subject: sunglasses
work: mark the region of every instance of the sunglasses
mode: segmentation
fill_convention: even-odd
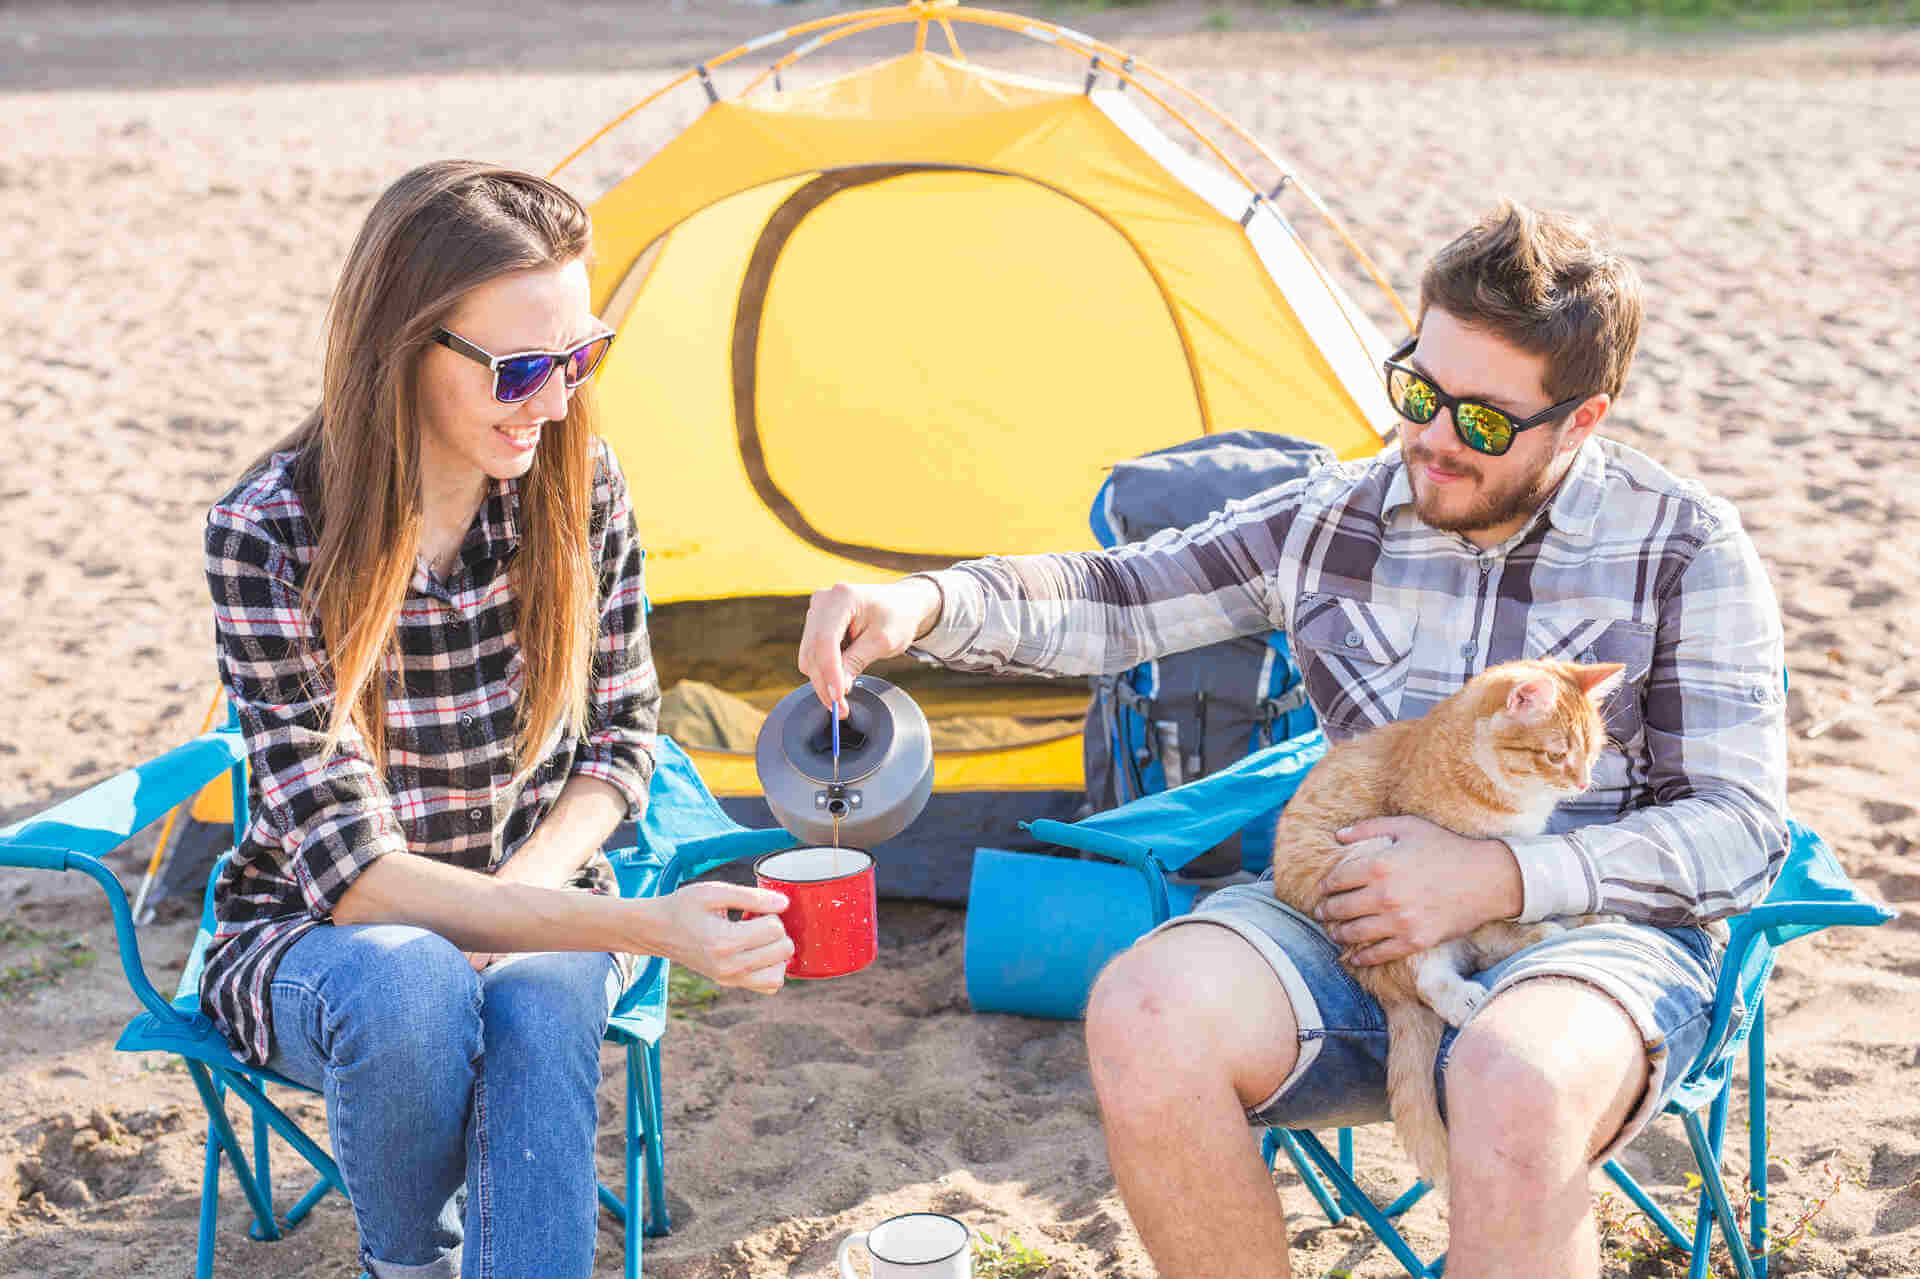
[[[1429,424],[1443,406],[1451,410],[1454,431],[1463,446],[1492,457],[1506,454],[1518,433],[1549,422],[1571,411],[1588,397],[1584,395],[1571,397],[1527,418],[1516,419],[1506,412],[1480,401],[1452,396],[1427,377],[1399,361],[1405,360],[1417,346],[1417,337],[1409,339],[1384,362],[1388,394],[1393,407],[1402,417],[1417,425]]]
[[[612,330],[605,330],[571,350],[561,352],[533,351],[497,356],[444,328],[437,328],[433,335],[435,341],[453,351],[488,368],[493,375],[493,398],[502,404],[514,404],[528,400],[542,389],[556,368],[565,367],[564,384],[569,389],[575,388],[593,375],[605,358],[614,336]]]

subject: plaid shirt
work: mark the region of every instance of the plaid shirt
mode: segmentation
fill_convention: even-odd
[[[1547,835],[1509,840],[1524,880],[1523,921],[1603,911],[1662,926],[1718,919],[1761,901],[1787,849],[1782,628],[1772,587],[1732,507],[1621,444],[1589,440],[1551,501],[1505,544],[1486,550],[1420,522],[1397,448],[1366,461],[1335,464],[1228,508],[1202,524],[1108,552],[978,559],[932,575],[946,598],[940,622],[917,646],[922,655],[965,668],[1053,674],[1116,673],[1144,660],[1274,628],[1287,631],[1311,701],[1330,740],[1425,712],[1488,665],[1525,657],[1624,662],[1626,685],[1606,711],[1611,743],[1594,769],[1592,789],[1556,809]]]
[[[321,752],[331,701],[322,644],[300,605],[301,590],[317,543],[313,526],[288,474],[294,454],[276,454],[212,507],[204,545],[222,682],[239,715],[248,751],[251,824],[215,887],[216,934],[201,984],[202,1006],[247,1061],[265,1065],[274,1051],[268,990],[279,960],[302,935],[323,924],[357,876],[382,854],[402,850],[484,873],[506,862],[533,831],[573,775],[600,778],[625,794],[633,816],[645,805],[660,692],[645,631],[640,548],[625,480],[605,441],[597,440],[590,543],[599,571],[601,625],[595,649],[588,730],[583,739],[559,730],[531,776],[514,777],[515,715],[522,665],[515,633],[516,596],[509,573],[518,543],[519,482],[494,481],[445,581],[417,566],[399,617],[399,662],[388,688],[386,772],[376,768],[360,735],[349,728],[331,759]],[[597,851],[574,884],[601,893],[616,888],[611,866]]]

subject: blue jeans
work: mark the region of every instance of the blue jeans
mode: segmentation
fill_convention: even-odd
[[[324,1094],[334,1154],[351,1198],[361,1240],[361,1261],[375,1279],[507,1279],[590,1276],[597,1233],[595,1147],[600,1041],[620,989],[618,971],[608,954],[588,952],[528,954],[476,974],[459,948],[431,931],[400,925],[326,926],[310,931],[283,956],[269,989],[276,1049],[269,1068]]]

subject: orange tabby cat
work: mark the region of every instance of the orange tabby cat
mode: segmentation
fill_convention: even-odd
[[[1334,832],[1369,817],[1413,815],[1475,839],[1540,835],[1557,803],[1586,789],[1607,736],[1599,708],[1620,683],[1622,665],[1519,660],[1489,668],[1423,716],[1387,725],[1334,746],[1312,770],[1279,819],[1275,837],[1274,890],[1280,901],[1310,916],[1322,900],[1321,881],[1355,847],[1337,843]],[[1388,1022],[1388,1089],[1390,1109],[1401,1140],[1429,1185],[1444,1184],[1447,1139],[1437,1104],[1432,1070],[1444,1028],[1465,1022],[1485,992],[1465,977],[1567,927],[1610,917],[1590,916],[1575,920],[1522,925],[1499,920],[1427,952],[1377,966],[1349,967],[1357,982],[1381,1003]]]

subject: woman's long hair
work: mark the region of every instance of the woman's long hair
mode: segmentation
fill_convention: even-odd
[[[402,177],[378,199],[349,254],[329,309],[321,405],[274,451],[297,450],[293,481],[316,527],[318,543],[303,589],[303,607],[325,646],[331,710],[327,741],[331,753],[351,723],[378,766],[385,768],[387,684],[397,655],[399,614],[415,568],[422,527],[421,370],[434,333],[471,289],[511,272],[564,265],[589,254],[591,225],[585,209],[561,188],[529,175],[465,160],[425,164]],[[565,419],[543,427],[533,468],[520,480],[519,545],[511,571],[517,603],[515,627],[523,663],[517,710],[516,772],[529,770],[555,728],[585,729],[592,653],[598,630],[597,577],[589,545],[595,416],[590,383],[573,391]]]

